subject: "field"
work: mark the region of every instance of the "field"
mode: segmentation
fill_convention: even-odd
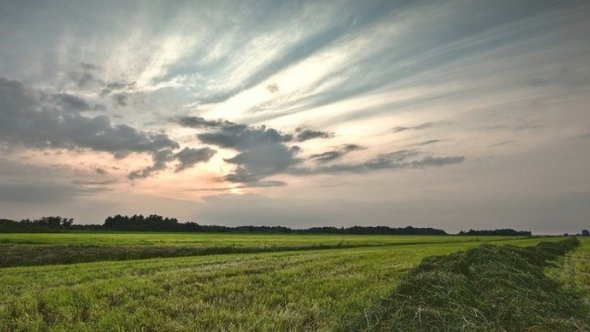
[[[492,241],[496,245],[532,246],[542,241],[559,241],[563,238],[521,238],[437,236],[278,235],[226,234],[149,234],[139,233],[67,234],[0,234],[1,256],[12,255],[22,247],[21,253],[34,254],[34,249],[69,250],[86,247],[116,249],[136,247],[139,251],[153,247],[230,248],[256,248],[259,253],[237,252],[222,254],[197,252],[188,257],[175,257],[114,261],[126,257],[92,256],[95,262],[61,265],[54,265],[47,261],[36,261],[37,266],[5,267],[0,269],[0,328],[9,331],[67,330],[76,331],[119,330],[145,331],[180,330],[192,331],[239,330],[348,330],[353,325],[365,330],[385,298],[394,292],[401,277],[428,256],[448,254],[477,247],[484,241]],[[563,259],[577,262],[575,276],[580,288],[588,285],[587,263],[589,242]]]
[[[558,266],[549,269],[548,274],[564,283],[568,287],[576,290],[587,297],[585,299],[588,304],[590,304],[590,238],[580,238],[583,246],[581,246],[564,257]]]
[[[3,252],[0,256],[0,267],[88,262],[110,260],[124,260],[145,258],[191,256],[231,253],[245,253],[318,249],[419,244],[431,244],[453,242],[479,242],[481,238],[466,236],[432,236],[338,235],[237,234],[193,233],[139,233],[52,233],[48,234],[38,233],[14,233],[0,234],[0,248]],[[502,237],[486,237],[485,241],[495,241],[505,239]]]

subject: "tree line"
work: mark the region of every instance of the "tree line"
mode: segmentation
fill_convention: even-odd
[[[401,235],[448,235],[444,230],[432,228],[418,228],[410,226],[402,228],[394,228],[386,226],[369,226],[337,227],[315,227],[304,229],[295,229],[283,226],[240,226],[202,225],[192,221],[186,222],[180,222],[175,218],[169,218],[154,214],[146,216],[142,215],[134,215],[130,216],[118,214],[114,216],[107,217],[102,225],[95,224],[91,225],[75,224],[72,218],[65,218],[57,216],[45,217],[34,220],[24,219],[20,221],[5,219],[0,219],[0,232],[59,232],[76,230],[81,231],[145,231],[168,232],[205,232],[228,233],[283,233],[306,234],[378,234]]]
[[[90,225],[80,224],[74,224],[73,218],[65,218],[57,216],[44,217],[32,220],[28,219],[17,221],[6,219],[0,219],[0,232],[47,232],[80,231],[132,231],[181,232],[251,233],[282,233],[305,234],[376,234],[399,235],[448,235],[444,230],[433,228],[419,228],[410,226],[399,228],[384,226],[321,227],[314,227],[303,229],[295,229],[283,226],[240,226],[202,225],[192,221],[186,222],[180,222],[175,218],[169,218],[154,214],[146,216],[142,215],[134,215],[130,216],[118,214],[114,216],[107,217],[103,225],[97,224]],[[532,236],[530,231],[521,231],[510,229],[476,230],[471,229],[467,231],[461,231],[458,235],[487,236],[493,235],[504,236]],[[588,230],[584,230],[578,235],[589,236]]]
[[[461,235],[488,236],[530,236],[533,234],[529,231],[519,231],[512,229],[505,229],[483,230],[475,230],[471,229],[468,231],[461,231],[457,234]]]

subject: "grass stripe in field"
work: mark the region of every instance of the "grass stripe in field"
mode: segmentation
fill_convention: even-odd
[[[168,257],[191,256],[232,253],[279,251],[378,246],[387,246],[416,244],[480,242],[481,238],[470,236],[421,236],[361,235],[336,235],[246,234],[158,233],[79,233],[33,234],[0,234],[0,267],[53,264],[64,264],[108,260],[124,260],[157,257]],[[483,237],[487,241],[502,241],[508,237]],[[519,239],[512,236],[511,240]]]
[[[561,260],[560,265],[548,269],[547,273],[554,278],[564,283],[569,287],[585,295],[586,302],[590,305],[590,238],[586,237],[579,237],[582,245],[574,250]]]
[[[68,265],[21,267],[0,269],[0,325],[5,330],[35,330],[49,328],[74,331],[115,329],[134,330],[249,330],[326,330],[335,328],[351,320],[362,318],[364,309],[370,308],[384,296],[391,293],[399,276],[426,256],[445,254],[477,246],[478,242],[459,243],[445,242],[436,244],[430,244],[290,252],[171,258],[118,262],[102,262]],[[538,239],[504,240],[497,243],[536,244]]]
[[[352,323],[346,330],[382,331],[553,331],[590,331],[590,306],[584,302],[584,295],[550,278],[544,270],[569,252],[579,247],[580,243],[577,238],[568,238],[561,241],[552,243],[544,242],[534,246],[525,247],[484,245],[462,252],[428,258],[402,277],[395,290],[369,313],[368,320],[360,320]]]
[[[93,232],[91,233],[0,233],[0,244],[33,244],[94,245],[188,245],[209,245],[213,244],[236,245],[274,245],[331,244],[336,244],[342,242],[350,244],[381,244],[417,242],[451,242],[471,240],[488,240],[513,238],[515,237],[491,236],[483,237],[473,236],[409,235],[366,235],[344,234],[270,234],[248,233],[162,233],[140,232],[113,232],[105,233]]]

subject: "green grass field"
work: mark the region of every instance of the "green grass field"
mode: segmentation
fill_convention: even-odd
[[[394,290],[400,277],[427,256],[448,254],[475,247],[491,239],[495,245],[511,244],[522,246],[534,245],[540,241],[558,241],[562,238],[473,238],[453,236],[374,236],[207,234],[0,234],[1,246],[15,248],[20,246],[44,248],[87,246],[104,247],[197,246],[204,247],[233,245],[248,247],[293,247],[350,243],[359,247],[343,247],[277,252],[214,254],[204,256],[157,258],[139,260],[109,261],[112,257],[105,257],[106,261],[76,264],[0,268],[0,330],[38,331],[49,330],[91,331],[101,330],[184,330],[188,331],[243,330],[346,330],[350,323],[364,321],[380,302]]]
[[[127,232],[105,233],[83,232],[78,233],[71,232],[67,233],[0,233],[0,244],[66,245],[184,245],[217,246],[290,246],[321,244],[328,245],[342,243],[348,244],[367,245],[421,243],[430,243],[468,241],[490,241],[506,239],[514,239],[514,237],[490,236],[483,237],[471,236],[443,236],[405,235],[401,236],[383,235],[298,234],[261,234],[239,233],[161,233]]]
[[[110,260],[122,260],[163,257],[195,256],[217,254],[304,250],[317,249],[366,247],[371,246],[394,246],[394,245],[480,242],[482,238],[466,236],[415,236],[359,235],[320,235],[254,234],[176,233],[139,233],[52,233],[46,234],[38,233],[28,234],[22,233],[0,234],[0,267],[74,263]],[[506,237],[486,237],[485,241],[501,241]]]
[[[586,296],[586,302],[590,305],[590,238],[580,238],[582,245],[567,255],[561,260],[559,265],[548,270],[548,274],[566,284],[567,287],[574,289]]]

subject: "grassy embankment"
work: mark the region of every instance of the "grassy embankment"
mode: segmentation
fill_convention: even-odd
[[[274,252],[283,251],[380,246],[390,246],[412,244],[479,242],[483,238],[474,236],[431,236],[351,235],[338,235],[334,234],[322,235],[259,234],[213,233],[136,233],[22,233],[0,234],[0,267],[54,264],[63,264],[110,260],[123,260],[162,257],[173,257],[236,253]],[[514,237],[484,237],[484,241],[494,241],[506,239],[514,239]]]
[[[330,250],[312,250],[293,252],[218,255],[79,264],[0,268],[0,325],[3,330],[24,330],[31,331],[51,329],[79,331],[112,330],[313,330],[346,329],[350,322],[364,321],[383,298],[393,293],[400,277],[427,256],[446,254],[479,246],[479,242],[446,242],[432,244],[411,244]],[[539,239],[515,239],[495,242],[499,244],[535,245]]]

